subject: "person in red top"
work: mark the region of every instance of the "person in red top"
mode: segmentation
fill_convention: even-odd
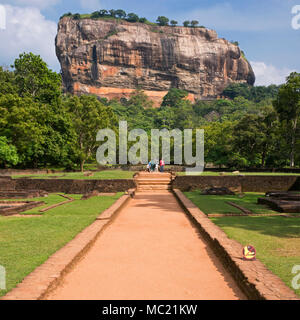
[[[160,172],[162,172],[163,174],[164,170],[165,163],[163,159],[161,159],[160,162]]]

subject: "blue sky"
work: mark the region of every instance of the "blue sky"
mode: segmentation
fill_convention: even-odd
[[[54,40],[56,33],[57,22],[62,14],[67,12],[78,13],[87,13],[102,9],[123,9],[127,12],[134,12],[154,22],[159,15],[164,15],[181,23],[185,20],[195,19],[208,28],[216,30],[219,36],[231,40],[238,41],[245,52],[255,71],[257,78],[257,84],[267,85],[273,83],[278,84],[284,82],[285,77],[292,71],[300,72],[300,29],[294,30],[290,24],[293,17],[292,8],[296,5],[300,5],[300,0],[251,0],[247,1],[235,0],[154,0],[148,1],[132,0],[12,0],[0,0],[0,4],[6,8],[6,30],[0,30],[0,65],[10,65],[19,54],[24,51],[31,51],[40,54],[52,69],[59,71],[60,67],[55,55]]]

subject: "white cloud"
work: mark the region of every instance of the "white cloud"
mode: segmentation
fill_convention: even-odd
[[[55,52],[55,38],[57,30],[57,24],[54,22],[46,19],[37,8],[23,8],[6,5],[6,30],[0,30],[0,65],[9,65],[13,63],[14,59],[18,57],[21,52],[33,52],[34,54],[38,54],[48,63],[49,67],[57,71],[60,69],[58,61]]]
[[[80,0],[80,4],[83,9],[92,10],[97,11],[101,9],[100,0]]]
[[[269,86],[267,85],[275,84],[277,85],[285,83],[286,79],[286,78],[291,72],[296,71],[286,68],[277,68],[274,66],[270,64],[269,65],[263,62],[252,62],[254,61],[250,62],[255,74],[256,78],[255,86],[256,85],[264,85]]]

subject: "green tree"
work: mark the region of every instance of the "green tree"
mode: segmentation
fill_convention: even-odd
[[[169,130],[176,128],[176,124],[175,126],[176,120],[176,116],[174,108],[167,106],[159,109],[155,119],[155,127],[160,128],[160,129],[165,128]]]
[[[101,17],[101,16],[99,11],[96,11],[92,13],[91,16],[92,19],[96,19]]]
[[[187,20],[183,22],[184,27],[189,27],[190,25],[190,21]]]
[[[277,96],[279,88],[280,87],[275,85],[265,86],[251,86],[247,84],[243,83],[232,83],[227,86],[224,90],[222,94],[225,98],[233,99],[240,96],[244,97],[246,99],[257,102],[260,102],[267,99],[275,99]]]
[[[80,20],[81,19],[81,15],[78,13],[77,13],[73,15],[73,19],[76,20]]]
[[[275,100],[273,102],[274,107],[278,113],[281,121],[286,121],[287,125],[288,133],[288,138],[290,146],[290,166],[293,167],[295,166],[295,153],[297,141],[299,124],[300,110],[300,74],[293,71],[287,78],[286,84],[285,84],[279,89],[278,98]]]
[[[10,144],[7,138],[3,136],[0,136],[0,166],[5,168],[8,165],[16,165],[19,161],[19,159],[16,147],[14,145]]]
[[[15,76],[13,72],[8,70],[4,70],[4,68],[2,67],[0,67],[0,96],[2,95],[9,94],[13,94],[17,92],[18,90],[18,89],[15,83]]]
[[[167,26],[169,23],[169,19],[167,17],[163,16],[159,16],[156,21],[160,26]]]
[[[139,22],[142,23],[146,23],[147,21],[148,20],[144,17],[143,17],[139,19]]]
[[[139,18],[137,14],[133,13],[129,13],[127,16],[127,21],[132,22],[138,22],[139,20]]]
[[[197,27],[195,26],[199,25],[199,21],[195,20],[192,20],[191,22],[191,26],[193,27]]]
[[[69,114],[62,105],[49,105],[34,101],[31,97],[27,97],[23,98],[16,95],[7,94],[0,97],[0,136],[6,136],[17,149],[19,155],[20,163],[24,167],[34,167],[52,165],[63,166],[70,163],[73,154],[75,133]]]
[[[74,128],[76,132],[76,148],[81,171],[83,172],[84,168],[84,163],[91,157],[97,146],[96,137],[97,133],[100,129],[109,128],[114,129],[116,124],[116,118],[111,108],[106,106],[99,102],[95,96],[89,96],[83,95],[79,97],[75,96],[66,99],[65,104],[68,111],[71,115]]]
[[[171,88],[168,93],[164,96],[161,106],[167,106],[174,107],[179,105],[183,99],[184,99],[188,96],[188,92],[187,91],[175,88]]]
[[[174,124],[175,128],[183,129],[186,128],[193,128],[195,124],[195,114],[191,102],[187,99],[188,95],[187,91],[175,88],[171,88],[168,93],[163,99],[161,106],[161,110],[164,110],[166,108],[173,108],[175,117],[171,120]]]
[[[119,17],[121,19],[125,19],[126,17],[126,12],[123,10],[119,9],[115,11],[115,16]]]
[[[250,99],[250,88],[248,84],[240,83],[232,83],[225,88],[222,94],[225,97],[231,99],[233,99],[239,96],[241,96],[247,99]]]
[[[65,17],[70,17],[74,15],[70,12],[69,12],[64,14],[59,18],[61,19]]]
[[[241,119],[235,126],[233,131],[234,137],[233,142],[234,148],[243,158],[247,160],[247,165],[251,167],[262,166],[260,167],[265,167],[266,161],[270,155],[274,148],[274,145],[277,139],[276,135],[278,131],[277,129],[278,125],[276,113],[272,107],[270,107],[257,114],[250,114]]]
[[[245,159],[241,159],[239,155],[233,152],[232,144],[233,138],[233,128],[236,122],[227,121],[221,122],[213,122],[201,127],[204,129],[205,143],[205,163],[212,163],[220,167],[223,166],[232,167],[238,164],[243,164],[245,161]]]
[[[178,22],[175,20],[171,20],[170,23],[172,26],[177,26]]]
[[[47,64],[43,61],[39,55],[35,55],[32,53],[23,53],[15,61],[13,66],[15,79],[14,81],[18,88],[18,94],[22,97],[32,97],[35,101],[39,101],[43,103],[52,103],[57,102],[61,95],[61,79],[60,75],[55,72],[51,71],[47,66]]]
[[[112,9],[110,10],[109,11],[109,12],[112,17],[116,17],[116,10]]]
[[[99,11],[100,16],[104,16],[108,15],[108,11],[104,9],[103,9]]]

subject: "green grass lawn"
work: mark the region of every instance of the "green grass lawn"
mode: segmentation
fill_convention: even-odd
[[[292,289],[300,296],[300,289],[296,290],[292,288],[291,282],[295,275],[291,271],[294,265],[300,265],[300,218],[271,217],[223,217],[210,219],[224,231],[228,237],[237,241],[244,245],[253,245],[256,249],[258,259],[265,264],[268,269],[278,276]]]
[[[113,204],[123,193],[118,193],[114,196],[106,196],[94,197],[87,200],[79,200],[82,195],[70,195],[75,201],[50,210],[37,217],[0,217],[0,264],[6,268],[7,282],[7,291],[0,290],[0,296],[2,296],[17,285],[23,278],[48,259],[54,253],[75,237],[81,231],[92,223],[98,215]],[[62,201],[67,200],[57,195],[51,195],[47,198],[37,198],[32,200],[41,200],[46,202],[46,206]],[[37,214],[41,207],[26,211],[27,214]]]
[[[271,217],[257,216],[247,216],[211,218],[214,223],[224,230],[228,237],[237,241],[244,245],[252,245],[256,248],[258,259],[264,263],[268,269],[278,276],[292,289],[291,282],[295,274],[290,273],[294,265],[300,265],[300,218]],[[238,198],[238,196],[204,196],[200,195],[200,191],[185,192],[185,195],[206,214],[215,213],[222,213],[239,212],[239,210],[226,204],[225,201],[231,201],[251,210],[255,213],[266,213],[275,212],[257,204],[256,203],[257,198],[263,195],[258,193],[246,193],[245,198]],[[300,290],[293,290],[300,296]]]
[[[185,195],[193,202],[206,214],[216,214],[237,213],[241,213],[240,210],[226,203],[227,201],[233,202],[251,211],[255,214],[268,214],[279,213],[272,210],[265,206],[257,204],[257,199],[265,195],[262,193],[245,193],[245,195],[242,199],[239,195],[213,196],[215,195],[201,195],[201,191],[197,190],[190,192],[185,192]]]
[[[100,180],[107,179],[132,179],[135,173],[134,171],[112,170],[104,170],[106,171],[101,171],[93,172],[93,176],[85,176],[84,173],[78,172],[63,172],[47,174],[41,174],[21,175],[17,175],[13,176],[14,179],[28,177],[26,178],[39,179],[49,179],[53,178],[64,179],[102,179]]]

